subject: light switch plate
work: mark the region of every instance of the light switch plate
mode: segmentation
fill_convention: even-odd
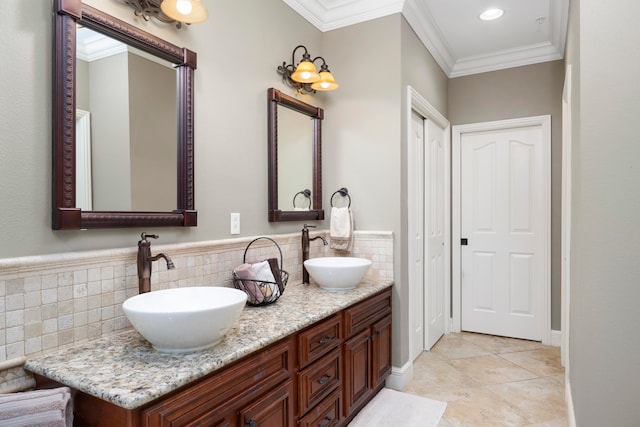
[[[235,235],[240,234],[240,213],[231,213],[230,216],[230,234]]]

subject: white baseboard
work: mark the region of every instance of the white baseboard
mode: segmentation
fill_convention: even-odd
[[[575,413],[574,410],[571,390],[570,383],[566,380],[565,393],[565,402],[566,400],[568,419],[569,427],[576,427]]]
[[[551,341],[550,345],[552,346],[559,347],[562,345],[562,332],[557,330],[551,330]]]
[[[392,367],[392,371],[388,378],[386,379],[385,386],[392,389],[399,391],[403,391],[411,381],[413,378],[413,363],[410,361],[406,363],[406,364],[399,368],[394,366]]]

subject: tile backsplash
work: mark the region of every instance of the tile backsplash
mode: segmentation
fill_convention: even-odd
[[[130,326],[121,308],[122,303],[129,297],[139,293],[136,261],[137,249],[135,241],[131,248],[0,259],[0,392],[31,387],[34,382],[20,367],[27,357],[89,339],[95,339]],[[164,245],[151,243],[152,255],[163,252],[170,256],[175,265],[175,270],[167,270],[164,260],[154,261],[151,286],[152,290],[190,286],[232,286],[232,269],[242,262],[245,250],[253,238],[239,238],[193,243]],[[393,281],[393,236],[391,232],[376,232],[356,231],[353,251],[349,254],[370,259],[374,262],[365,279],[372,281]],[[276,241],[281,248],[283,268],[290,273],[289,283],[301,282],[302,278],[300,233],[267,236]],[[277,247],[265,238],[252,243],[246,253],[247,260],[280,257]],[[340,255],[317,240],[310,243],[310,257]],[[326,231],[310,232],[311,237],[326,234]]]

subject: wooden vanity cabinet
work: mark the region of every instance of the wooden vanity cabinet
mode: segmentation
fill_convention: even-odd
[[[385,380],[391,372],[391,293],[389,289],[367,300],[344,310],[345,333],[344,352],[344,411],[345,423],[354,417],[366,404],[384,385]]]
[[[129,410],[81,392],[76,392],[74,399],[74,426],[173,427],[193,426],[258,427],[344,427],[363,406],[382,388],[391,368],[391,290],[387,289],[279,341],[140,408]],[[44,377],[36,376],[40,387],[57,385]]]
[[[263,426],[276,425],[282,427],[295,425],[292,378],[295,371],[295,354],[294,339],[290,337],[228,367],[218,373],[196,383],[183,391],[141,410],[142,427],[154,427],[169,426],[173,427],[190,426],[249,426],[253,424]]]

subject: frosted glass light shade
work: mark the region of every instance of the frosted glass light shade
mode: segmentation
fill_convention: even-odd
[[[332,75],[329,71],[322,71],[319,73],[320,77],[320,81],[314,82],[311,86],[312,89],[322,91],[328,91],[337,89],[339,86]]]
[[[185,23],[197,23],[202,22],[207,19],[208,15],[207,9],[202,5],[201,0],[163,0],[160,6],[163,13],[174,20]]]
[[[292,73],[291,78],[293,80],[300,83],[313,83],[320,80],[320,76],[317,72],[315,65],[309,61],[303,61],[299,63],[299,64],[294,73]]]

